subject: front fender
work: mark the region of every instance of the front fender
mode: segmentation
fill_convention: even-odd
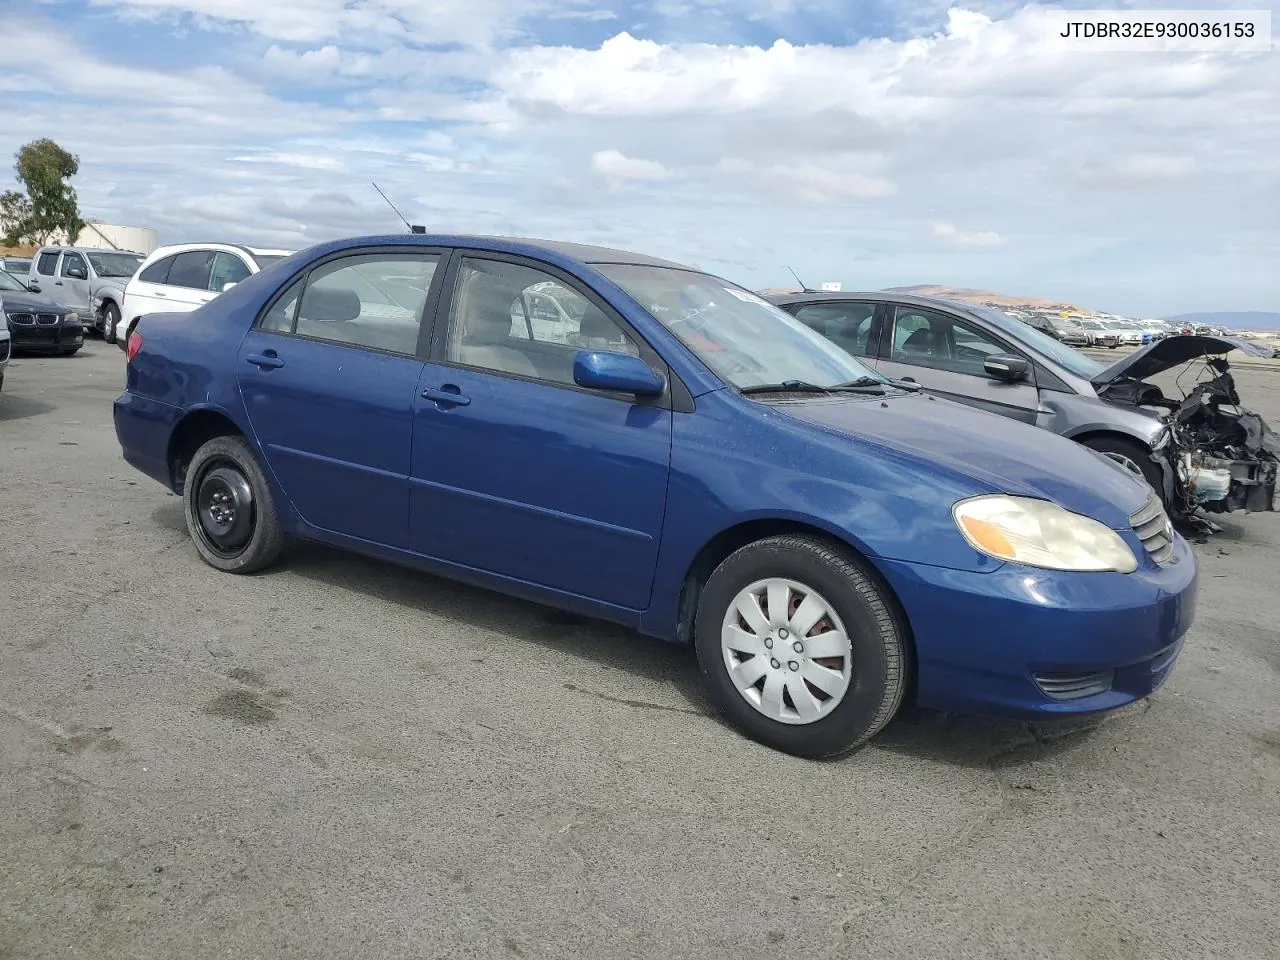
[[[1037,426],[1070,439],[1078,439],[1091,435],[1106,433],[1124,436],[1149,447],[1153,445],[1164,426],[1163,418],[1153,412],[1137,407],[1106,401],[1099,398],[1044,391],[1042,395]]]

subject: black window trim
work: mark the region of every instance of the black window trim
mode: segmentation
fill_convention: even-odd
[[[429,350],[432,321],[452,249],[446,247],[396,244],[355,247],[333,252],[309,264],[287,277],[259,311],[250,329],[259,333],[353,349],[394,357],[416,359],[425,363]],[[415,351],[411,354],[374,346],[296,333],[297,313],[308,283],[313,272],[336,261],[372,255],[410,255],[424,258],[435,256],[437,260],[426,299],[418,315],[419,333]],[[290,320],[290,330],[286,331],[264,328],[263,323],[267,313],[300,282],[302,286]]]
[[[606,398],[632,406],[654,406],[682,413],[694,413],[695,405],[691,392],[652,344],[589,284],[560,267],[539,258],[476,248],[456,248],[451,257],[433,320],[431,346],[427,361],[434,364]],[[458,273],[463,259],[478,259],[509,263],[541,272],[565,285],[596,307],[638,346],[642,358],[663,375],[666,384],[661,394],[651,397],[585,388],[573,383],[564,383],[450,361],[447,356],[448,325]]]

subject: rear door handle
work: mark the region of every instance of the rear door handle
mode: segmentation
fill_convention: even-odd
[[[166,298],[168,295],[162,292],[156,291],[152,293],[152,295],[159,298]]]
[[[461,394],[456,386],[451,389],[447,386],[439,389],[429,388],[423,391],[421,395],[425,399],[431,400],[438,403],[456,406],[465,406],[470,404],[470,398]]]
[[[245,361],[262,369],[276,369],[284,366],[284,361],[277,356],[274,351],[268,351],[261,354],[253,354],[246,356]]]

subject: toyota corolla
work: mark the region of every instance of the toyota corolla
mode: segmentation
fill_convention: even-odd
[[[1194,614],[1197,565],[1148,485],[1105,457],[1064,438],[933,397],[885,377],[746,289],[706,273],[646,256],[572,244],[461,236],[416,235],[345,240],[317,246],[266,268],[193,313],[145,315],[128,338],[127,388],[114,405],[115,430],[127,461],[183,497],[187,526],[200,557],[217,570],[244,575],[272,564],[287,536],[320,541],[694,645],[710,697],[741,731],[772,747],[809,757],[843,753],[877,734],[908,697],[925,707],[1042,716],[1102,712],[1147,696],[1166,680]],[[549,297],[559,305],[552,324],[535,315]]]

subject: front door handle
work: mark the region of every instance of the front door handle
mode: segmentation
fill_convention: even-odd
[[[439,403],[455,406],[464,406],[469,405],[471,401],[469,397],[462,395],[457,387],[452,385],[447,385],[439,389],[429,388],[422,392],[422,397]]]
[[[160,298],[166,298],[168,294],[158,291],[154,291],[151,295]]]
[[[277,356],[274,351],[267,351],[262,354],[253,354],[246,356],[245,361],[262,369],[276,369],[284,366],[284,361]]]

